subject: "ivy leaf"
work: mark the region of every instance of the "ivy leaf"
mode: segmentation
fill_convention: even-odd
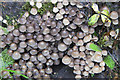
[[[97,4],[93,3],[92,6],[93,10],[97,13],[100,13],[99,9]]]
[[[101,18],[103,23],[107,22],[111,22],[111,20],[106,16],[101,14]]]
[[[0,26],[0,27],[4,32],[6,36],[9,32],[6,27],[5,29],[4,27]]]
[[[103,10],[101,13],[109,17],[109,11],[107,10]]]
[[[92,45],[91,43],[89,47],[94,51],[101,51],[99,52],[103,51],[96,45],[92,43]]]
[[[115,64],[115,63],[110,55],[108,55],[108,56],[104,58],[104,61],[109,68],[112,69],[114,68]]]
[[[88,25],[93,25],[97,22],[100,15],[99,14],[95,14],[89,18]]]

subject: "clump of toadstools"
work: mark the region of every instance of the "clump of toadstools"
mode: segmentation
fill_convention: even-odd
[[[105,70],[105,64],[102,57],[107,55],[107,51],[106,50],[102,50],[102,52],[96,52],[91,50],[89,46],[92,43],[94,43],[98,41],[98,37],[93,35],[96,26],[89,26],[86,24],[85,15],[83,8],[84,7],[82,3],[69,2],[66,0],[62,2],[58,2],[57,4],[53,9],[53,13],[49,12],[49,11],[41,16],[37,13],[37,9],[36,8],[32,8],[30,12],[25,12],[25,13],[22,17],[17,20],[20,24],[19,28],[15,29],[14,26],[10,26],[9,24],[8,28],[9,34],[5,35],[2,35],[0,45],[1,48],[4,48],[9,45],[9,48],[8,53],[16,62],[13,64],[12,69],[17,71],[23,71],[25,75],[29,77],[36,78],[49,78],[51,73],[53,73],[53,68],[52,70],[51,66],[60,64],[60,58],[62,58],[62,63],[69,66],[70,67],[74,68],[73,73],[76,74],[75,78],[89,77],[89,74],[100,73]],[[40,7],[43,5],[38,5],[36,6]],[[15,76],[19,76],[21,75],[17,75]],[[38,3],[36,4],[41,4],[39,3]]]

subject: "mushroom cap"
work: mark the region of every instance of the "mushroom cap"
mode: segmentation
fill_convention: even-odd
[[[0,36],[4,34],[4,32],[2,28],[0,28]]]
[[[67,50],[67,46],[63,43],[59,43],[61,44],[58,44],[58,49],[59,51],[63,51]]]
[[[71,54],[72,57],[74,58],[78,58],[80,55],[78,51],[73,51]]]
[[[0,41],[0,48],[4,48],[6,45],[4,42]],[[11,49],[16,49],[17,46],[13,45],[14,48]]]
[[[8,31],[13,31],[14,30],[14,26],[8,25],[7,28]]]
[[[28,60],[30,57],[30,55],[26,53],[24,55],[23,53],[22,59],[24,60]]]
[[[11,51],[12,50],[16,50],[17,49],[17,45],[14,43],[13,42],[10,46]]]
[[[20,18],[18,19],[18,23],[23,24],[25,24],[27,21],[25,17]]]
[[[84,46],[80,46],[79,49],[79,51],[85,51],[85,47]]]
[[[59,58],[58,54],[56,53],[52,53],[51,55],[51,59],[56,60]]]
[[[64,13],[65,15],[65,10],[64,9],[60,9],[59,13],[63,15]]]
[[[107,56],[107,50],[102,50],[102,55]]]
[[[99,54],[95,54],[93,58],[94,61],[100,63],[102,60],[103,62],[103,59],[101,55]]]
[[[63,8],[63,4],[60,2],[58,3],[57,4],[57,8],[59,9]]]
[[[22,32],[26,32],[26,26],[25,25],[21,25],[19,28],[20,31]]]
[[[85,71],[82,73],[84,76],[89,76],[89,72]]]
[[[17,60],[21,58],[21,54],[19,52],[15,51],[12,55],[12,58],[15,60]]]
[[[41,49],[45,49],[47,47],[47,43],[43,41],[42,41],[38,43],[38,48]]]
[[[65,55],[62,59],[62,63],[66,65],[69,65],[71,61],[71,58],[66,55],[66,57]]]
[[[116,20],[112,20],[113,24],[116,25],[119,23],[118,19],[114,19]]]
[[[101,71],[99,66],[95,65],[92,69],[93,73],[100,73]]]
[[[105,62],[103,60],[101,63],[100,61],[100,66],[105,66]]]
[[[84,33],[88,33],[89,29],[87,25],[85,25],[83,26],[82,24],[81,29]]]
[[[64,18],[63,21],[63,23],[65,26],[70,24],[69,20],[66,18]]]
[[[32,15],[36,15],[37,13],[37,9],[36,8],[32,8],[30,11],[30,12]]]
[[[42,3],[41,2],[37,2],[36,5],[36,6],[38,9],[42,7]]]
[[[113,19],[117,19],[118,17],[118,13],[116,11],[112,11],[110,14],[110,18]]]
[[[113,29],[111,32],[110,30],[110,34],[112,37],[116,36],[116,33]]]
[[[63,42],[67,45],[70,45],[72,42],[73,41],[69,38],[65,38],[64,40],[63,38]]]
[[[84,43],[83,40],[79,39],[81,40],[78,40],[77,45],[78,46],[83,46]]]
[[[60,10],[56,7],[53,7],[53,12],[56,13]]]
[[[59,13],[57,13],[55,19],[56,17],[56,20],[62,19],[63,17],[63,15]]]
[[[89,42],[92,38],[92,35],[88,35],[83,38],[84,43],[85,43]]]

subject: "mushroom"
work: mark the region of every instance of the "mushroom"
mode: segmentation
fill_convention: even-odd
[[[92,38],[92,36],[90,35],[88,35],[84,37],[83,40],[85,43],[89,42]]]
[[[62,63],[66,65],[69,65],[71,61],[71,58],[66,55],[62,58]]]
[[[95,65],[92,69],[93,73],[98,73],[102,72],[99,66],[97,65]]]
[[[36,6],[38,9],[42,7],[42,3],[41,2],[37,2],[36,5]]]
[[[102,50],[102,55],[107,56],[107,50]]]
[[[65,10],[64,9],[60,9],[59,13],[63,15],[64,13],[65,15]]]
[[[15,51],[12,55],[12,58],[15,60],[17,60],[21,58],[21,54],[19,52]]]
[[[87,25],[85,25],[83,26],[82,24],[81,29],[84,33],[88,33],[89,29]]]
[[[114,19],[116,20],[112,20],[113,24],[116,25],[119,23],[118,19]]]
[[[59,9],[63,8],[63,4],[60,2],[58,3],[57,4],[57,8]]]
[[[72,57],[74,58],[78,58],[80,55],[78,51],[73,51],[71,54]]]
[[[112,37],[116,36],[116,32],[112,30],[111,32],[110,30],[110,34]]]
[[[8,31],[10,32],[14,30],[14,26],[8,25],[7,28]]]
[[[22,59],[24,60],[28,60],[30,57],[30,55],[26,53],[24,55],[23,53]]]
[[[43,41],[42,41],[38,43],[38,48],[41,49],[45,49],[47,47],[47,43]]]
[[[112,11],[110,14],[110,18],[113,19],[117,19],[118,17],[118,13],[116,11]]]
[[[36,15],[37,13],[37,9],[36,8],[32,8],[30,11],[30,12],[32,15]]]
[[[89,72],[85,71],[82,73],[84,76],[89,76]]]
[[[101,62],[100,63],[101,68],[103,66],[105,66],[105,62],[103,61]]]
[[[70,24],[69,20],[66,18],[64,18],[63,21],[63,23],[65,26]]]
[[[56,7],[53,7],[53,12],[56,13],[60,10]]]
[[[20,31],[22,32],[26,32],[26,26],[25,25],[21,25],[19,28]]]
[[[58,49],[59,51],[63,51],[67,50],[67,46],[63,43],[59,43],[61,44],[58,44]]]
[[[100,63],[102,60],[103,62],[103,59],[101,55],[99,54],[94,54],[93,57],[93,61]]]

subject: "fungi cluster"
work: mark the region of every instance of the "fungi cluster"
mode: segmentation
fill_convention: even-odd
[[[74,68],[73,73],[76,74],[75,78],[89,77],[89,74],[100,73],[105,70],[105,64],[102,57],[107,55],[107,51],[106,50],[102,50],[102,52],[96,52],[91,50],[89,46],[90,44],[98,41],[98,37],[94,36],[93,34],[96,26],[89,26],[86,24],[85,15],[84,11],[82,11],[83,6],[79,3],[70,2],[70,3],[66,1],[67,2],[62,1],[64,2],[58,2],[56,6],[53,9],[53,13],[49,12],[49,11],[41,16],[37,13],[37,9],[36,8],[32,8],[30,12],[25,12],[25,13],[22,17],[17,20],[20,24],[19,28],[15,29],[14,26],[8,26],[7,28],[9,32],[9,34],[1,36],[0,48],[4,48],[9,45],[9,48],[8,53],[16,62],[13,64],[12,69],[14,70],[18,70],[23,71],[25,75],[29,77],[36,78],[41,78],[41,77],[45,78],[49,78],[53,71],[52,67],[51,66],[60,64],[60,60],[62,60],[62,63],[68,66]],[[41,4],[37,4],[38,7],[41,7]],[[15,76],[19,76],[21,75],[17,75]]]

